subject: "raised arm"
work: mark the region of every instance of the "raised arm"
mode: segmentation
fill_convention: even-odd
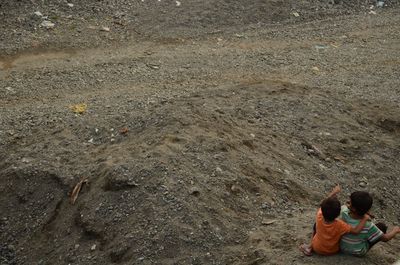
[[[340,193],[341,190],[340,185],[336,185],[328,195],[327,198],[333,197],[337,195],[339,193]]]
[[[351,234],[359,234],[361,232],[365,225],[368,220],[370,220],[370,218],[368,214],[365,214],[363,218],[356,227],[353,227],[350,231]]]

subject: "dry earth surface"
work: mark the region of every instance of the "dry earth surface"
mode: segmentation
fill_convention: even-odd
[[[337,182],[344,188],[340,198],[344,202],[353,190],[369,190],[374,196],[374,212],[378,220],[383,220],[391,226],[399,224],[400,184],[400,18],[398,1],[386,1],[382,9],[371,1],[263,0],[210,1],[190,0],[172,1],[162,0],[72,1],[0,0],[0,264],[349,264],[391,264],[400,258],[400,236],[388,243],[379,244],[363,259],[340,255],[329,257],[303,257],[297,246],[308,239],[318,203]],[[80,180],[86,180],[74,205],[70,201],[71,191]],[[70,106],[85,103],[86,109],[82,114],[74,113]]]

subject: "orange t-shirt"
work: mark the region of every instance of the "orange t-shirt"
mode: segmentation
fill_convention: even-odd
[[[312,247],[315,252],[322,255],[331,255],[339,252],[339,243],[342,235],[350,232],[352,228],[350,225],[341,220],[335,220],[331,223],[325,223],[322,213],[321,207],[317,212],[316,221],[316,233],[313,238],[312,243]]]

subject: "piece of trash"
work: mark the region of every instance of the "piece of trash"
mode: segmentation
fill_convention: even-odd
[[[181,2],[180,1],[176,1],[176,6],[181,6]]]
[[[255,134],[251,133],[250,132],[250,136],[253,138],[255,138]]]
[[[33,13],[36,14],[34,15],[41,17],[43,17],[43,14],[39,11],[37,11]]]
[[[156,70],[160,68],[158,65],[152,64],[147,64],[148,67],[152,69],[155,69]]]
[[[270,225],[276,222],[278,220],[263,220],[262,223],[262,225]]]
[[[99,30],[106,32],[109,32],[110,30],[110,28],[108,27],[103,27]]]
[[[96,244],[94,244],[93,246],[92,244],[91,251],[97,250],[96,249]]]
[[[378,6],[376,7],[383,8],[385,4],[384,1],[378,1],[376,5]]]
[[[87,178],[83,178],[76,184],[70,195],[70,200],[71,204],[74,204],[78,197],[80,191],[81,191],[83,184],[88,183],[88,179]]]
[[[328,48],[328,46],[326,45],[318,44],[314,46],[317,50],[323,50]]]
[[[119,132],[120,134],[125,135],[129,132],[129,129],[126,127],[122,128],[119,130]]]
[[[296,17],[300,17],[300,14],[297,12],[292,12],[292,15]]]
[[[73,112],[77,114],[81,114],[85,113],[87,109],[87,105],[84,103],[80,103],[82,104],[78,104],[70,106],[70,108]]]
[[[40,26],[45,28],[47,29],[51,29],[55,27],[55,24],[50,21],[46,20],[44,20],[40,25]]]
[[[370,10],[369,14],[376,15],[378,13],[374,12],[376,11]]]
[[[73,7],[75,5],[71,3],[67,3],[67,4],[69,7]]]
[[[319,72],[321,70],[317,67],[315,66],[311,68],[313,69],[312,70],[315,72]]]
[[[6,90],[11,92],[13,93],[16,91],[10,87],[5,87]]]
[[[88,139],[88,143],[94,144],[94,139],[92,137],[89,141]]]
[[[238,38],[243,38],[246,37],[242,34],[236,34],[234,35]]]

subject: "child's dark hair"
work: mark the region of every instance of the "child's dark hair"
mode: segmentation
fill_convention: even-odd
[[[341,209],[341,205],[339,200],[335,197],[331,197],[326,199],[321,203],[321,208],[323,216],[326,221],[333,221],[340,215]]]
[[[371,209],[373,202],[372,196],[367,192],[363,191],[356,191],[351,194],[350,197],[351,206],[356,213],[360,216],[362,216],[368,212]]]

